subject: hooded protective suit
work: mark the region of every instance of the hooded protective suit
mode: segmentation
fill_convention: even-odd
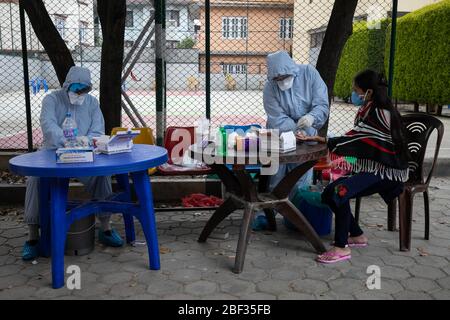
[[[90,71],[85,68],[74,66],[69,70],[62,88],[49,94],[43,99],[40,120],[41,127],[44,139],[43,144],[43,149],[55,149],[64,146],[64,137],[62,129],[62,125],[68,112],[70,112],[77,124],[78,131],[78,135],[92,137],[103,135],[105,132],[103,116],[100,109],[98,100],[91,95],[87,94],[82,105],[74,105],[70,103],[68,96],[68,88],[73,83],[81,83],[92,87]],[[39,205],[38,200],[39,178],[33,177],[28,177],[25,201],[25,222],[28,224],[39,224]],[[110,177],[81,177],[76,178],[83,183],[91,196],[97,199],[104,199],[112,194],[111,181]]]
[[[297,123],[300,118],[306,115],[311,115],[314,119],[312,127],[303,129],[308,136],[316,135],[318,130],[324,125],[328,117],[329,113],[328,91],[326,85],[315,68],[310,65],[300,65],[295,63],[285,51],[281,51],[271,54],[267,56],[268,78],[264,89],[263,98],[264,107],[267,115],[267,128],[276,129],[280,130],[280,132],[295,131],[297,127]],[[270,187],[272,190],[284,176],[291,170],[297,166],[297,164],[289,164],[285,165],[281,165],[277,173],[271,178]],[[282,91],[279,87],[277,83],[273,78],[285,75],[294,76],[292,88]],[[295,187],[311,183],[312,175],[312,170],[301,178]]]
[[[55,149],[64,145],[64,138],[62,128],[62,124],[66,116],[67,112],[71,113],[77,124],[78,132],[78,136],[86,136],[90,137],[99,136],[104,134],[104,120],[99,105],[98,100],[94,97],[88,94],[87,95],[82,105],[74,105],[70,103],[68,96],[68,89],[71,84],[76,83],[80,83],[92,87],[90,71],[85,68],[74,66],[69,70],[62,88],[49,94],[43,99],[40,120],[41,127],[44,137],[44,143],[43,147],[47,149]]]

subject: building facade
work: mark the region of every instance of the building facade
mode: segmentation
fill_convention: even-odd
[[[211,0],[211,27],[211,72],[215,74],[266,74],[266,54],[279,50],[291,51],[294,27],[293,14],[293,0],[250,0],[246,1],[232,0]],[[205,28],[202,24],[199,34],[198,48],[200,52],[200,72],[205,73]],[[205,10],[204,3],[200,3],[200,21],[205,22]]]

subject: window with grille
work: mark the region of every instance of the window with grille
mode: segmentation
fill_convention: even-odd
[[[127,10],[126,12],[125,27],[129,28],[133,28],[134,26],[134,14],[133,10]]]
[[[65,26],[66,20],[65,18],[60,16],[56,16],[55,19],[55,26],[58,31],[59,32],[62,39],[65,39]]]
[[[86,22],[80,22],[79,33],[80,37],[80,41],[81,43],[85,43],[87,41],[87,37],[88,23]]]
[[[325,31],[321,32],[313,33],[311,35],[311,42],[310,47],[312,48],[316,48],[321,47],[325,36]]]
[[[177,10],[167,10],[166,14],[166,18],[167,26],[170,27],[179,27],[180,25],[180,12]]]
[[[222,34],[223,38],[228,39],[246,39],[247,37],[248,26],[247,23],[247,17],[222,17]]]
[[[280,38],[283,39],[292,39],[293,37],[293,18],[281,18],[280,21]]]
[[[223,64],[222,67],[223,73],[226,74],[246,74],[247,72],[247,65],[245,64]]]

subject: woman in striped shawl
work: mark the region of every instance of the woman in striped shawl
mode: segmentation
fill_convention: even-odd
[[[304,141],[315,141],[328,144],[331,159],[337,159],[340,167],[349,169],[354,173],[350,176],[341,178],[328,185],[322,195],[322,201],[328,205],[335,214],[335,236],[333,246],[329,251],[316,257],[318,261],[324,263],[332,263],[352,258],[350,247],[363,247],[367,246],[368,241],[360,227],[353,217],[350,206],[350,199],[379,193],[387,204],[403,191],[403,183],[408,179],[408,170],[407,151],[404,136],[404,129],[399,112],[394,108],[387,94],[386,82],[377,72],[366,70],[357,75],[354,79],[354,90],[352,94],[352,102],[359,107],[355,120],[354,128],[343,136],[329,139],[321,137],[308,137],[297,135],[298,139]]]

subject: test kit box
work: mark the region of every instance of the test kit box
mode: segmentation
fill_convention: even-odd
[[[120,131],[115,135],[111,137],[107,136],[103,136],[101,137],[95,138],[96,151],[102,153],[109,154],[113,154],[125,152],[131,152],[133,145],[132,139],[139,135],[141,133],[138,131],[133,131]]]
[[[92,148],[78,147],[79,148],[60,148],[56,150],[56,163],[79,163],[94,162],[94,152]]]

